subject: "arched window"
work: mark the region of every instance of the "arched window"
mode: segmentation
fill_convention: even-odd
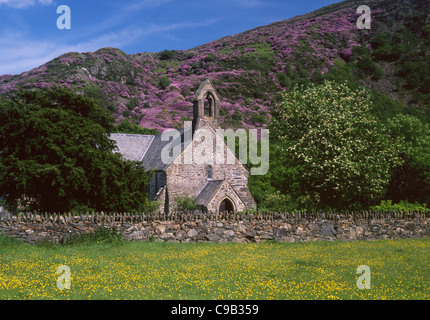
[[[205,97],[204,102],[204,116],[213,117],[213,113],[214,99],[211,93],[209,92],[208,92]]]
[[[213,170],[212,166],[209,165],[207,168],[207,179],[208,179],[212,180],[213,178]]]

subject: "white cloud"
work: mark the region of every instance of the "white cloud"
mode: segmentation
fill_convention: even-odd
[[[43,40],[35,40],[24,34],[16,32],[12,33],[5,32],[0,39],[0,48],[2,48],[2,53],[0,56],[0,75],[7,74],[16,74],[30,70],[39,66],[65,53],[72,52],[88,52],[95,51],[104,47],[111,47],[122,48],[138,40],[140,41],[144,38],[149,36],[173,31],[183,29],[203,27],[215,24],[219,20],[213,19],[209,19],[202,22],[188,22],[163,25],[152,24],[146,27],[131,25],[117,32],[104,33],[87,41],[79,42],[74,44],[70,43],[59,43],[55,41]]]
[[[152,8],[168,4],[177,0],[141,0],[134,1],[125,6],[121,6],[116,14],[112,18],[94,25],[79,34],[79,39],[74,41],[70,37],[68,41],[59,42],[58,40],[39,39],[20,30],[12,29],[14,27],[9,27],[5,30],[1,30],[0,39],[0,46],[1,50],[0,61],[0,75],[5,74],[16,74],[30,70],[39,66],[67,52],[88,52],[95,51],[104,47],[110,47],[123,48],[137,41],[141,41],[146,37],[154,35],[162,35],[168,37],[174,37],[170,32],[182,29],[205,27],[215,23],[219,20],[214,19],[198,22],[186,22],[166,24],[162,25],[158,24],[149,24],[143,25],[137,21],[138,25],[130,25],[117,31],[110,31],[116,25],[127,20],[129,15],[145,8]],[[0,0],[0,7],[4,5],[9,7],[22,9],[31,7],[37,5],[47,5],[54,4],[54,0]]]
[[[27,8],[33,6],[37,4],[45,5],[49,5],[54,2],[52,1],[54,0],[0,0],[0,5],[4,4],[10,7],[18,9],[22,9]]]
[[[134,39],[131,30],[123,30],[122,32],[106,34],[88,41],[72,44],[46,40],[33,40],[25,36],[19,35],[4,37],[0,38],[0,46],[2,49],[2,55],[0,55],[0,75],[7,74],[16,74],[30,70],[39,66],[65,53],[72,52],[86,52],[95,51],[103,47],[121,47]]]
[[[39,66],[56,57],[57,56],[69,51],[73,51],[71,47],[59,47],[57,43],[46,41],[34,41],[20,38],[15,40],[8,40],[0,39],[0,47],[2,47],[3,54],[0,58],[0,74],[15,74],[26,71]]]
[[[108,19],[104,19],[91,26],[81,33],[82,37],[88,38],[106,31],[107,30],[112,30],[115,26],[130,22],[130,15],[134,14],[144,9],[150,8],[154,8],[162,6],[166,4],[173,2],[177,0],[140,0],[125,5],[121,2],[116,3],[118,6],[115,15],[110,16]]]
[[[248,8],[253,8],[260,7],[266,4],[268,4],[261,0],[230,0],[227,2],[232,3],[233,3],[241,7]]]
[[[127,5],[123,7],[124,11],[137,11],[143,8],[148,7],[158,7],[172,2],[175,0],[143,0]]]
[[[218,20],[216,19],[208,19],[208,20],[201,22],[187,22],[177,23],[166,25],[155,25],[155,24],[148,28],[144,29],[146,31],[142,31],[147,34],[151,34],[166,31],[171,31],[180,29],[191,28],[203,27],[215,24]]]

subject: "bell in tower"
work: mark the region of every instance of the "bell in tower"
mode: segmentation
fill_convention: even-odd
[[[206,78],[201,84],[198,89],[194,97],[193,102],[194,111],[193,124],[193,132],[197,128],[206,123],[211,123],[215,128],[218,127],[217,120],[219,116],[219,104],[220,100],[218,94],[215,89],[210,79]]]
[[[204,102],[204,116],[207,117],[214,117],[214,100],[213,95],[209,92],[205,95]]]

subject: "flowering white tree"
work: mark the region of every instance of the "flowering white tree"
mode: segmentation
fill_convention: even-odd
[[[365,89],[359,90],[353,90],[346,85],[327,81],[320,85],[297,86],[292,90],[282,94],[282,101],[275,112],[272,121],[272,133],[280,143],[280,147],[284,155],[293,161],[300,171],[301,186],[305,192],[315,195],[320,206],[341,209],[351,208],[357,205],[362,206],[376,202],[384,195],[385,187],[389,183],[392,167],[399,164],[400,160],[396,155],[396,146],[384,128],[370,112],[372,107],[369,94]]]

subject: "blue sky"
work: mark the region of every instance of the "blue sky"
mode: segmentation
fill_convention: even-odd
[[[18,74],[39,66],[64,53],[72,51],[85,52],[93,51],[105,47],[116,47],[129,54],[143,52],[157,52],[167,49],[185,50],[229,35],[233,35],[253,28],[307,13],[340,0],[223,0],[127,0],[123,1],[97,0],[0,0],[0,74]],[[68,5],[71,10],[71,30],[57,28],[57,19],[61,16],[56,12],[59,5]]]

